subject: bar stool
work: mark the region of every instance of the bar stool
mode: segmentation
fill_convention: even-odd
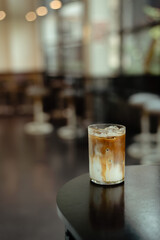
[[[67,121],[67,125],[60,128],[57,131],[58,136],[63,139],[68,140],[72,140],[77,138],[81,138],[84,137],[85,133],[85,129],[84,129],[80,126],[78,124],[76,113],[75,102],[76,92],[77,91],[72,88],[67,88],[69,89],[65,89],[62,94],[64,99],[66,100],[67,104],[68,105],[66,110],[65,110]]]
[[[26,94],[33,99],[33,122],[28,123],[26,124],[24,129],[26,133],[36,135],[40,135],[52,133],[53,127],[50,123],[46,122],[49,120],[49,115],[43,112],[43,105],[42,100],[44,96],[48,95],[48,91],[44,86],[40,86],[34,85],[29,87],[28,88]]]
[[[158,120],[156,136],[155,142],[155,146],[153,145],[150,146],[150,154],[144,155],[141,161],[142,164],[160,164],[160,98],[158,99],[153,99],[149,101],[147,101],[144,105],[144,109],[148,114],[152,115],[157,116]]]
[[[150,93],[146,93],[142,92],[143,93],[137,93],[132,95],[129,99],[129,104],[134,107],[139,108],[141,112],[140,124],[141,128],[141,133],[135,136],[134,139],[134,143],[129,146],[127,150],[128,153],[131,157],[140,159],[141,158],[146,154],[150,152],[149,143],[150,140],[154,140],[155,139],[155,135],[151,135],[149,131],[149,117],[148,112],[145,111],[144,108],[145,103],[154,99],[158,99],[158,95]]]

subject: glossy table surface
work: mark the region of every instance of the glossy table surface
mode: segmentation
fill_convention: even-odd
[[[73,179],[65,184],[59,191],[57,195],[57,207],[59,216],[64,223],[66,227],[76,239],[90,240],[110,239],[129,239],[160,240],[160,166],[128,166],[126,169],[126,173],[125,182],[122,184],[114,186],[101,186],[90,182],[88,173]]]

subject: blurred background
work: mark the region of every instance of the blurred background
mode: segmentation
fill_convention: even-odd
[[[59,188],[67,181],[88,171],[88,155],[87,126],[92,123],[102,122],[123,124],[127,127],[126,144],[126,165],[141,164],[160,164],[160,158],[160,62],[160,4],[159,0],[54,0],[0,0],[0,197],[0,239],[51,239],[60,240],[64,239],[64,227],[57,215],[56,206],[56,195]]]

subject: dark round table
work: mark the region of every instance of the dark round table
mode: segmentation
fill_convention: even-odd
[[[160,240],[160,166],[126,166],[126,173],[125,182],[121,184],[113,186],[101,186],[90,182],[89,175],[87,174],[82,175],[66,183],[59,191],[57,195],[57,207],[59,216],[66,226],[66,239],[88,240],[117,239],[156,240]]]

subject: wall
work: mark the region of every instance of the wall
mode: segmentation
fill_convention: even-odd
[[[38,32],[37,21],[31,22],[27,22],[25,19],[25,14],[28,9],[33,10],[30,8],[23,8],[26,10],[20,14],[16,10],[18,9],[17,0],[15,1],[7,0],[5,7],[7,15],[5,19],[0,22],[0,72],[24,72],[43,71],[44,68],[43,55],[40,45],[40,40]],[[18,1],[20,6],[24,1]],[[13,8],[17,5],[17,9]],[[27,5],[27,0],[25,2]],[[28,3],[29,5],[29,0]]]

